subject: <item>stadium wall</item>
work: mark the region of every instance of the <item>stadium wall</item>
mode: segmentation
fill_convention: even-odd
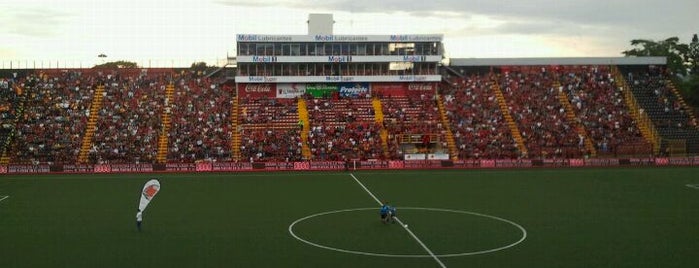
[[[372,161],[350,161],[346,162],[338,161],[288,162],[210,162],[188,163],[146,164],[102,164],[90,165],[86,164],[72,165],[50,165],[46,164],[34,165],[10,165],[0,166],[0,175],[18,174],[79,173],[164,173],[187,172],[258,172],[281,171],[326,171],[371,170],[429,169],[479,169],[522,168],[567,168],[596,167],[677,166],[699,166],[699,156],[691,157],[605,158],[583,159],[570,159],[512,160],[508,159],[498,160],[444,160]]]

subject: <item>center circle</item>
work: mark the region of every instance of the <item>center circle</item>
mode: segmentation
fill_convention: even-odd
[[[298,219],[289,225],[288,230],[292,237],[300,241],[309,245],[328,250],[352,254],[372,256],[389,257],[416,258],[445,257],[452,257],[476,255],[495,252],[507,249],[515,246],[525,240],[527,236],[527,230],[520,225],[512,221],[502,218],[490,215],[468,211],[436,208],[408,207],[399,207],[398,210],[416,210],[465,214],[494,220],[508,224],[515,227],[521,232],[521,236],[518,240],[506,245],[494,248],[482,250],[448,254],[437,254],[433,255],[425,254],[394,254],[370,252],[344,249],[320,244],[301,237],[294,232],[294,227],[298,224],[309,219],[328,215],[342,213],[358,211],[372,210],[376,211],[378,208],[358,208],[330,211],[318,213]]]

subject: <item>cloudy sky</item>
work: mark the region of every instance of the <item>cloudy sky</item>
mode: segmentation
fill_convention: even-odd
[[[109,60],[124,60],[137,61],[143,66],[187,65],[195,61],[217,62],[235,53],[235,33],[277,34],[306,34],[308,13],[333,13],[335,21],[335,34],[444,34],[447,56],[454,58],[620,56],[620,52],[629,48],[629,41],[634,38],[661,39],[677,35],[681,42],[689,42],[693,33],[699,32],[698,13],[699,1],[695,0],[459,0],[326,0],[320,1],[298,0],[2,0],[0,7],[0,69],[11,61],[16,65],[41,65],[56,64],[88,67],[101,60],[96,57],[103,52]]]

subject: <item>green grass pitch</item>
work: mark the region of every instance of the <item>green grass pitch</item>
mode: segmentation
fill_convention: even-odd
[[[346,172],[287,173],[137,174],[0,176],[0,267],[439,267],[438,262],[399,224],[381,224],[378,215],[378,203]],[[699,190],[686,184],[699,184],[698,168],[628,168],[572,169],[397,171],[352,172],[378,198],[398,207],[398,216],[446,267],[699,267]],[[159,178],[163,187],[144,214],[143,232],[138,233],[135,224],[135,215],[141,188],[150,177]],[[516,225],[478,214],[484,214],[510,221],[526,229],[526,239],[511,247],[482,254],[468,254],[503,247],[518,241],[524,234]],[[310,245],[294,238],[288,230],[295,221],[293,232],[300,238],[328,248]]]

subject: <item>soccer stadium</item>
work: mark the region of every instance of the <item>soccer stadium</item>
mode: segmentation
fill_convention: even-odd
[[[205,68],[10,68],[0,69],[0,267],[697,267],[699,246],[699,127],[695,108],[688,104],[673,81],[666,57],[447,58],[442,34],[335,35],[332,14],[311,14],[306,35],[235,33],[236,54],[228,57],[225,65]],[[381,222],[378,210],[384,203],[395,207],[395,221]]]

